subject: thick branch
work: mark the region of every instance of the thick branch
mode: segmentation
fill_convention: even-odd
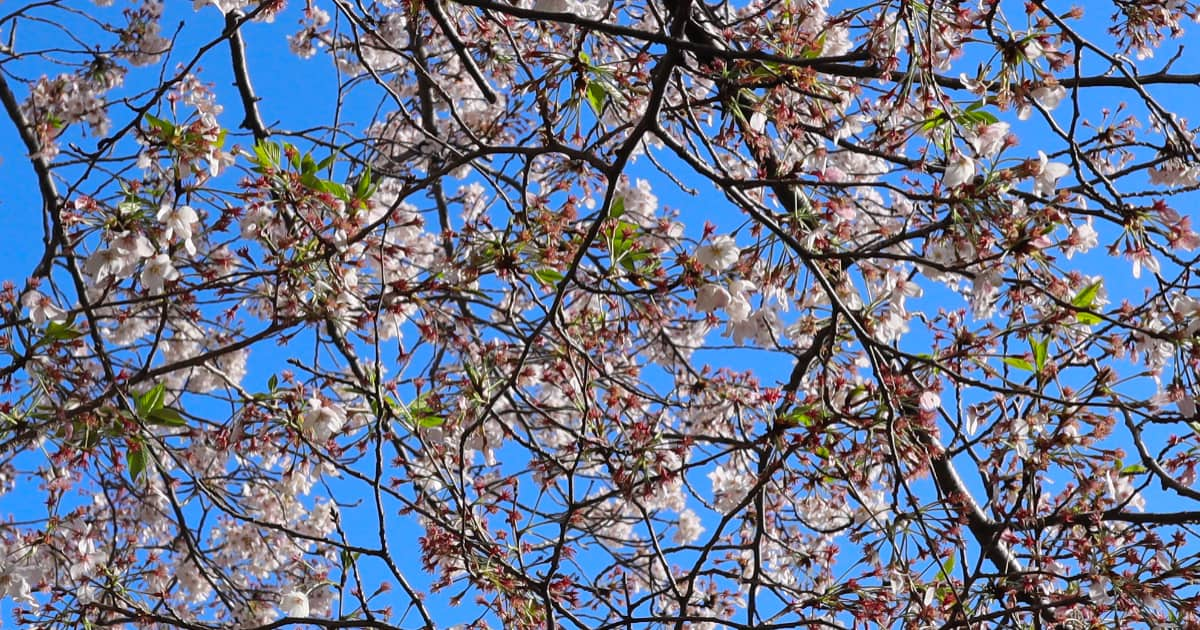
[[[246,61],[244,42],[241,35],[240,29],[247,17],[238,11],[231,11],[226,16],[226,31],[228,39],[235,82],[245,113],[241,127],[252,132],[256,140],[261,141],[270,136],[270,132],[263,122],[258,109],[259,96],[257,97],[250,79]]]
[[[895,82],[920,84],[931,83],[943,88],[965,91],[966,87],[959,78],[941,75],[911,76],[903,71],[889,71],[874,65],[855,65],[854,62],[868,61],[869,57],[865,52],[856,51],[842,56],[806,58],[749,50],[738,50],[719,45],[720,38],[696,38],[695,28],[703,33],[703,28],[695,22],[684,37],[674,37],[666,34],[588,19],[575,14],[533,10],[491,0],[452,0],[459,4],[488,10],[523,19],[568,24],[616,37],[625,37],[693,53],[699,58],[759,61],[813,69],[825,74],[862,79],[884,79]],[[1165,68],[1157,72],[1134,77],[1100,75],[1059,79],[1057,83],[1065,88],[1106,87],[1128,88],[1150,85],[1200,85],[1200,74],[1174,74]]]

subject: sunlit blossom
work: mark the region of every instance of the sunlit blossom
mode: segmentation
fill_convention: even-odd
[[[732,298],[728,290],[719,285],[710,283],[703,286],[697,291],[696,307],[698,311],[705,313],[709,313],[725,307],[729,304]]]
[[[956,152],[950,156],[942,180],[943,187],[948,190],[952,190],[961,186],[971,181],[974,177],[976,172],[976,168],[974,160],[964,154]]]
[[[66,313],[63,309],[57,306],[51,298],[36,290],[31,290],[22,295],[21,304],[26,307],[30,321],[36,326],[41,326],[49,322],[61,323],[65,321]]]
[[[988,158],[993,157],[1001,151],[1007,144],[1010,126],[1007,122],[999,121],[997,122],[983,125],[978,128],[974,136],[970,140],[972,146],[980,157]]]
[[[196,250],[193,240],[194,230],[200,220],[194,209],[186,205],[164,205],[159,211],[157,215],[158,220],[164,223],[164,237],[170,240],[173,239],[183,242],[186,252],[195,256]]]
[[[167,254],[157,254],[145,262],[140,278],[145,289],[151,293],[161,293],[166,282],[170,282],[178,279],[180,275]]]
[[[1054,162],[1049,162],[1046,154],[1042,151],[1038,151],[1038,161],[1035,168],[1035,175],[1034,194],[1043,197],[1053,196],[1058,179],[1070,173],[1070,168],[1065,164]]]
[[[713,238],[711,243],[697,248],[695,255],[700,263],[718,272],[727,270],[736,263],[741,252],[737,246],[732,236],[723,235]]]
[[[290,591],[280,597],[279,606],[284,615],[288,617],[308,617],[310,612],[310,604],[308,596],[304,593],[300,591]]]

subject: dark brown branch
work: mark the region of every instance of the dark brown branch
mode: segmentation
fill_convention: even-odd
[[[902,71],[887,71],[874,65],[855,65],[854,62],[868,61],[869,57],[865,52],[857,51],[838,56],[807,58],[747,50],[738,50],[719,45],[716,40],[695,38],[696,31],[703,33],[703,27],[693,22],[692,30],[680,38],[660,33],[592,20],[574,14],[532,10],[490,0],[452,0],[458,3],[525,19],[574,25],[593,31],[617,37],[625,37],[692,53],[701,59],[744,60],[777,63],[793,67],[812,68],[821,73],[851,78],[870,79],[884,79],[895,82],[932,83],[943,88],[965,91],[966,87],[959,78],[933,74],[929,80],[922,76],[911,77]],[[1200,85],[1200,73],[1182,74],[1171,73],[1168,66],[1157,72],[1132,77],[1100,75],[1061,79],[1057,82],[1065,88],[1104,87],[1118,87],[1127,88],[1150,85]]]
[[[226,30],[230,51],[235,83],[245,112],[245,116],[241,124],[242,128],[249,130],[257,141],[262,141],[270,136],[270,132],[263,122],[258,107],[259,97],[257,97],[250,79],[245,54],[245,47],[240,30],[246,19],[245,15],[238,11],[232,11],[226,15]]]
[[[494,105],[497,101],[497,97],[473,60],[459,36],[444,14],[438,0],[428,0],[424,4],[437,23],[468,72],[487,101]]]

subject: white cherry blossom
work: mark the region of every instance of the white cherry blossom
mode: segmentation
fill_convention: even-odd
[[[1048,156],[1042,151],[1038,151],[1038,161],[1035,168],[1035,183],[1033,191],[1035,195],[1043,197],[1053,196],[1058,179],[1070,173],[1070,167],[1065,164],[1054,162],[1048,162]]]
[[[737,262],[741,252],[732,236],[723,235],[713,238],[710,244],[698,247],[695,254],[700,263],[713,270],[719,272],[727,270]]]
[[[1031,94],[1034,101],[1047,111],[1051,111],[1055,109],[1066,95],[1066,89],[1057,83],[1052,85],[1044,85],[1034,89]],[[1028,105],[1021,105],[1018,116],[1020,120],[1026,120],[1031,116],[1032,108]]]
[[[180,276],[179,272],[174,266],[168,254],[157,254],[146,261],[140,276],[143,287],[151,293],[161,293],[166,282],[177,280]]]
[[[725,307],[730,303],[732,298],[730,292],[720,285],[710,283],[701,287],[697,290],[696,309],[703,313],[709,313]]]
[[[279,603],[279,608],[286,617],[308,617],[310,612],[310,606],[309,597],[303,592],[297,590],[293,590],[281,595]]]
[[[164,223],[164,239],[183,241],[185,249],[190,255],[196,255],[196,249],[193,240],[193,234],[199,223],[199,217],[193,208],[187,205],[176,205],[166,204],[161,207],[157,214],[157,219]]]
[[[301,424],[303,430],[311,439],[320,441],[325,440],[342,429],[346,422],[346,414],[342,408],[330,402],[317,397],[308,399],[308,408],[303,414]]]
[[[977,155],[984,158],[995,157],[1005,146],[1008,140],[1010,125],[1002,120],[997,122],[981,125],[976,131],[975,135],[969,140]]]
[[[943,187],[947,190],[953,190],[971,181],[974,177],[976,172],[976,168],[974,160],[965,154],[955,152],[950,157],[943,175],[942,182]]]
[[[54,303],[53,299],[36,290],[29,290],[22,296],[21,303],[28,311],[30,321],[36,326],[41,326],[49,322],[62,323],[66,318],[66,312]]]
[[[698,540],[705,530],[703,526],[700,518],[696,513],[689,509],[679,512],[676,531],[673,537],[674,542],[681,545],[690,544]]]

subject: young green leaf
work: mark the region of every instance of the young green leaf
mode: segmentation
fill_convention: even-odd
[[[939,108],[934,110],[931,116],[923,122],[921,127],[922,131],[928,131],[936,128],[950,121],[950,118],[945,111]]]
[[[66,341],[75,339],[82,336],[83,333],[73,328],[70,323],[51,322],[46,329],[45,335],[38,345],[46,344],[58,341]]]
[[[1044,338],[1040,340],[1035,340],[1031,337],[1030,344],[1034,357],[1034,365],[1039,373],[1045,368],[1047,357],[1049,338]]]
[[[444,419],[433,415],[424,415],[413,419],[417,427],[422,428],[431,428],[440,426],[444,424]]]
[[[943,578],[948,578],[953,575],[954,567],[955,569],[956,559],[953,554],[950,554],[942,565],[941,569]]]
[[[592,81],[587,84],[586,93],[586,97],[590,107],[597,116],[601,115],[608,94],[607,90],[603,84],[597,81]]]
[[[138,417],[144,419],[149,419],[156,412],[163,408],[163,402],[165,398],[165,384],[159,383],[136,398],[135,402],[136,410]]]
[[[1003,357],[1002,362],[1012,367],[1031,372],[1035,371],[1035,366],[1023,358],[1015,357]]]
[[[618,196],[612,201],[609,217],[615,219],[621,217],[625,211],[625,200],[623,196]]]
[[[161,131],[164,137],[170,137],[174,135],[175,130],[175,126],[168,121],[161,119],[149,114],[145,114],[144,117],[150,126]]]
[[[177,427],[187,426],[186,420],[178,410],[168,407],[163,407],[152,412],[148,419],[152,423],[164,426]]]
[[[305,153],[301,159],[300,169],[303,174],[315,174],[318,169],[317,163],[312,156],[311,153]]]
[[[354,196],[356,199],[363,200],[367,199],[370,195],[371,186],[372,184],[371,173],[369,166],[360,175],[355,185]]]
[[[1091,308],[1098,294],[1102,282],[1098,281],[1089,285],[1083,289],[1072,299],[1071,304],[1077,308],[1086,309]]]
[[[126,462],[130,478],[136,482],[146,468],[147,461],[145,449],[140,445],[131,445],[126,454]]]
[[[533,274],[536,280],[543,284],[550,285],[554,285],[561,281],[565,277],[561,272],[548,268],[534,270]]]

